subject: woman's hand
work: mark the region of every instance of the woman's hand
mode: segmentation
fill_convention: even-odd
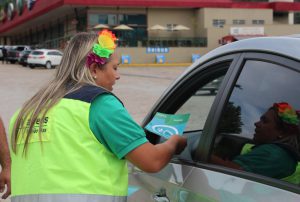
[[[179,154],[184,150],[187,145],[187,138],[185,137],[183,137],[179,135],[172,135],[169,140],[170,141],[175,141],[173,142],[177,145],[176,146],[175,154]]]
[[[0,193],[3,193],[5,189],[5,185],[6,186],[6,190],[4,194],[3,194],[1,198],[6,199],[9,195],[10,197],[11,191],[11,183],[10,179],[11,179],[10,167],[8,168],[3,168],[0,174]]]

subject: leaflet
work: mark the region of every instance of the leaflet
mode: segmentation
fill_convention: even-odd
[[[187,123],[190,116],[190,114],[166,114],[157,112],[153,118],[144,128],[151,132],[161,136],[167,139],[168,139],[173,135],[175,134],[182,135],[186,126]]]

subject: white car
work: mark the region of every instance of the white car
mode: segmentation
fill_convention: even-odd
[[[27,62],[30,68],[33,68],[37,66],[43,66],[47,68],[47,69],[51,69],[51,68],[56,66],[60,64],[62,57],[63,53],[58,50],[50,49],[38,49],[31,52],[28,57],[28,61]]]
[[[152,108],[142,123],[143,129],[150,122],[157,112],[168,114],[191,114],[188,123],[182,135],[187,138],[187,146],[181,154],[174,156],[169,164],[161,171],[157,173],[147,173],[134,166],[129,168],[129,192],[127,202],[134,202],[138,201],[149,202],[233,202],[300,202],[300,158],[294,155],[293,174],[283,177],[274,175],[271,171],[285,172],[284,168],[279,168],[281,162],[265,164],[252,161],[245,163],[248,167],[243,166],[236,168],[218,164],[210,159],[217,156],[229,162],[245,152],[246,146],[252,143],[256,129],[255,123],[261,119],[261,115],[275,102],[290,102],[296,109],[300,109],[300,90],[299,86],[300,80],[300,38],[276,37],[261,37],[250,39],[246,39],[222,46],[204,55],[183,72],[169,87]],[[154,144],[166,142],[165,138],[145,129],[148,140]],[[165,122],[167,126],[177,124]],[[247,159],[255,157],[252,152],[252,156],[248,155]],[[261,154],[254,158],[262,159]],[[266,152],[267,157],[272,152]],[[268,122],[264,116],[262,120]],[[297,154],[299,150],[294,150]]]

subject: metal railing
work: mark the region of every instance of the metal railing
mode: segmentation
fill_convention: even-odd
[[[42,43],[38,43],[33,45],[33,47],[40,49],[40,48],[55,49],[62,49],[60,50],[64,49],[68,42],[72,36],[64,36],[66,37],[61,37],[50,40],[43,41]]]
[[[124,39],[119,39],[117,43],[118,43],[118,47],[207,47],[207,39],[206,37],[186,38],[175,38],[161,37],[159,38],[147,38],[139,40],[133,39],[134,38]],[[64,37],[61,37],[50,40],[45,41],[42,43],[35,44],[34,47],[39,48],[47,48],[64,49],[68,41],[73,36],[68,36]]]
[[[183,37],[179,38],[169,37],[148,37],[150,38],[139,39],[133,38],[123,39],[119,39],[117,43],[118,43],[118,47],[207,47],[207,38],[205,37],[187,37],[183,38]],[[49,40],[44,41],[40,43],[34,43],[32,46],[36,48],[60,49],[64,49],[68,42],[72,36],[73,35],[68,35],[70,36],[61,37]]]
[[[207,47],[207,39],[206,37],[188,38],[175,38],[162,37],[158,38],[149,38],[140,40],[132,39],[127,39],[119,40],[118,42],[118,46],[121,47]]]

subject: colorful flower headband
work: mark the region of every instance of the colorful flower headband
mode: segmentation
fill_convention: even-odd
[[[99,32],[98,41],[98,43],[94,44],[92,50],[93,51],[89,53],[87,57],[87,61],[86,62],[89,68],[92,63],[96,63],[100,65],[104,65],[107,61],[110,56],[114,51],[116,47],[116,43],[115,42],[117,39],[115,35],[110,31],[106,30],[102,30],[104,31]]]
[[[280,103],[274,103],[273,107],[276,107],[278,111],[278,115],[281,120],[286,123],[294,125],[298,125],[300,121],[298,116],[297,111],[294,110],[288,103],[282,102]]]

